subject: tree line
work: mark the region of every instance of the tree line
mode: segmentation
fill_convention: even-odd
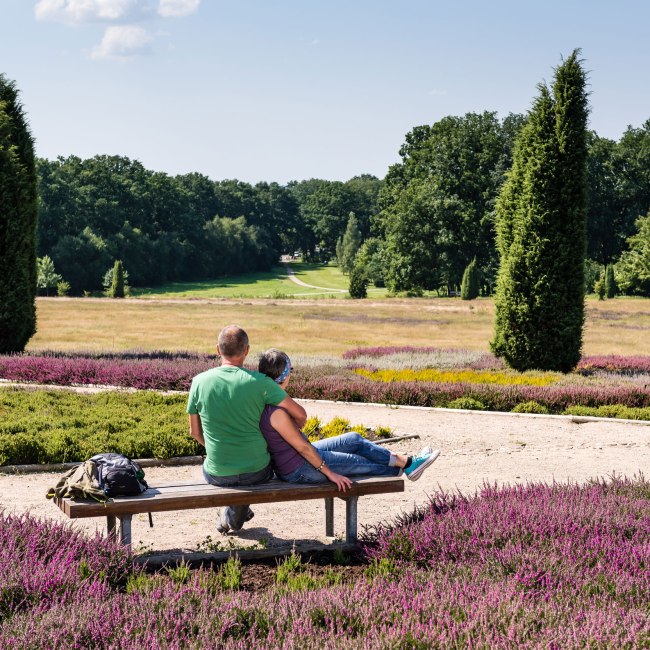
[[[482,294],[490,295],[495,287],[499,258],[496,233],[497,198],[505,180],[512,172],[514,143],[530,117],[512,114],[500,121],[494,112],[444,118],[431,126],[418,126],[408,133],[400,152],[401,161],[390,168],[379,196],[379,212],[372,221],[374,237],[361,244],[357,260],[370,282],[385,284],[394,291],[417,293],[427,290],[460,290],[465,272],[475,270]],[[587,288],[590,292],[607,266],[614,264],[618,284],[624,292],[650,296],[650,217],[646,216],[650,208],[650,123],[649,119],[639,128],[629,127],[618,142],[600,136],[592,131],[586,133],[586,167],[585,172],[587,211],[586,230]]]
[[[107,270],[120,258],[133,286],[155,286],[171,281],[195,281],[273,268],[281,255],[299,250],[307,260],[338,259],[347,274],[355,268],[368,282],[416,295],[426,290],[460,291],[464,273],[472,262],[480,292],[488,296],[495,288],[499,256],[495,231],[496,198],[511,167],[515,139],[526,123],[526,116],[511,114],[500,121],[494,111],[446,117],[431,125],[417,126],[407,134],[399,153],[401,161],[390,167],[384,180],[365,174],[344,182],[313,179],[280,184],[262,182],[254,185],[236,180],[214,181],[199,173],[173,176],[145,169],[141,162],[118,156],[98,156],[85,160],[75,157],[37,161],[38,189],[38,256],[48,256],[73,293],[100,289]],[[623,291],[650,295],[650,279],[639,268],[639,255],[628,252],[646,245],[648,225],[641,219],[650,209],[650,119],[640,128],[629,127],[618,142],[587,133],[587,283],[591,291],[607,265],[616,263],[617,281]]]
[[[170,281],[193,281],[270,269],[282,254],[300,250],[308,260],[326,256],[336,248],[336,239],[352,211],[356,214],[365,236],[369,235],[371,216],[376,213],[377,197],[382,181],[369,175],[354,178],[344,183],[314,179],[285,185],[262,182],[254,185],[236,180],[213,181],[200,173],[173,176],[145,169],[141,162],[118,156],[98,156],[85,160],[71,156],[52,161],[39,158],[37,166],[39,205],[38,245],[39,257],[48,256],[73,293],[101,288],[103,278],[116,259],[121,259],[133,286],[154,286]]]

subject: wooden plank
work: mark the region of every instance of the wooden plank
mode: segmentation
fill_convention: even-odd
[[[55,503],[71,518],[79,518],[167,511],[225,506],[293,501],[339,497],[355,497],[373,494],[404,492],[404,481],[400,478],[370,478],[354,481],[352,487],[344,494],[339,492],[334,484],[329,483],[321,485],[298,485],[275,481],[254,486],[227,488],[221,488],[204,484],[190,485],[153,487],[137,497],[117,497],[112,501],[105,503],[90,501],[72,501],[68,499],[55,499]]]

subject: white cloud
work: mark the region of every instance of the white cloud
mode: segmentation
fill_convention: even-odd
[[[444,96],[448,95],[447,90],[442,90],[435,88],[431,90],[427,93],[431,96]]]
[[[201,0],[160,0],[158,11],[159,15],[166,18],[173,17],[181,17],[189,15],[197,11]]]
[[[132,25],[121,25],[119,26],[109,26],[106,30],[103,38],[101,44],[92,49],[91,56],[95,59],[107,59],[126,60],[134,56],[151,53],[151,49],[150,45],[154,38],[144,29],[140,27]]]
[[[138,14],[146,14],[149,10],[149,2],[140,0],[38,0],[35,9],[36,19],[43,21],[61,22],[68,24],[77,24],[93,22],[111,22],[129,19]]]

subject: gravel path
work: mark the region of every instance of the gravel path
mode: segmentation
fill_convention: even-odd
[[[405,493],[361,498],[359,502],[359,526],[379,523],[427,502],[428,495],[439,487],[471,493],[485,482],[522,483],[529,481],[584,481],[613,474],[630,476],[650,469],[650,424],[621,421],[584,421],[568,417],[478,413],[419,408],[303,401],[308,413],[326,421],[336,416],[349,418],[353,424],[388,425],[399,435],[417,433],[420,439],[391,443],[401,451],[414,453],[427,444],[442,450],[441,458],[416,482],[405,481]],[[149,528],[146,515],[136,515],[133,522],[133,543],[136,550],[194,549],[208,537],[226,544],[229,538],[237,546],[252,544],[263,538],[272,546],[296,540],[324,542],[324,506],[319,500],[293,503],[255,506],[255,518],[236,536],[222,537],[215,530],[216,509],[208,509],[154,514],[154,528]],[[22,476],[0,474],[0,509],[18,513],[29,511],[36,516],[68,521],[60,511],[44,497],[48,488],[57,482],[59,474],[42,473]],[[146,477],[150,484],[202,479],[199,466],[169,468],[148,468]],[[89,532],[104,531],[105,519],[78,520],[74,525]],[[335,503],[335,532],[344,533],[344,505]]]

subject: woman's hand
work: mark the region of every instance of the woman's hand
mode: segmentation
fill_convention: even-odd
[[[348,478],[342,475],[336,473],[329,470],[323,472],[329,481],[336,484],[339,491],[343,491],[344,492],[351,487],[352,481]]]

